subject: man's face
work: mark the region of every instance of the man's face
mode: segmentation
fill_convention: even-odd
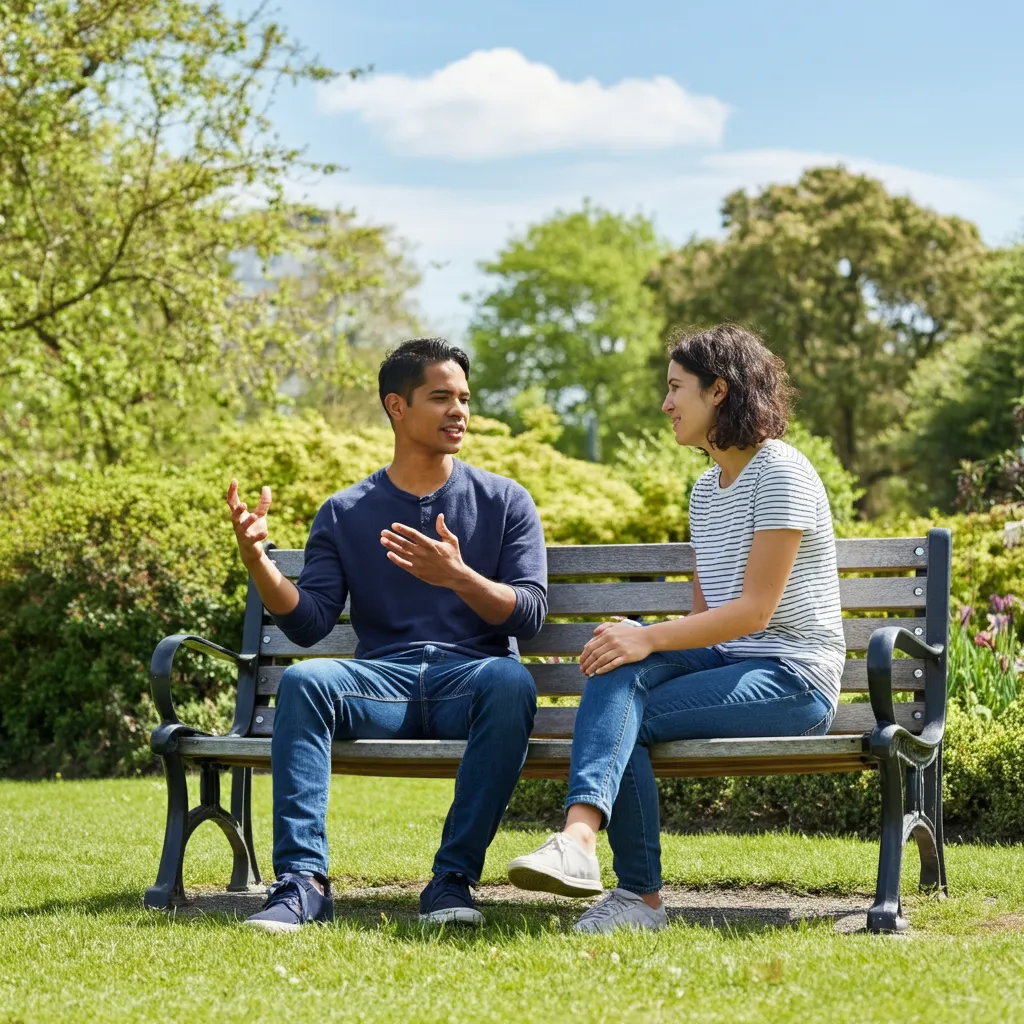
[[[424,383],[413,391],[408,404],[398,395],[391,408],[396,434],[434,453],[455,454],[460,450],[463,438],[468,427],[470,393],[467,379],[461,367],[454,360],[430,364],[426,367]]]

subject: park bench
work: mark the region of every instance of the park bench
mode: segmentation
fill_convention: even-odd
[[[882,793],[881,843],[875,900],[868,913],[868,929],[879,933],[906,928],[899,895],[903,846],[912,835],[920,848],[920,886],[946,892],[942,829],[942,745],[946,707],[946,670],[951,572],[950,531],[933,528],[927,538],[843,539],[836,542],[848,656],[841,683],[844,695],[869,695],[870,702],[841,702],[828,736],[751,739],[708,739],[663,743],[650,751],[658,776],[708,777],[854,771],[878,768]],[[151,735],[151,749],[163,759],[168,789],[168,815],[158,878],[145,897],[146,906],[164,909],[183,896],[182,865],[187,840],[200,823],[214,820],[225,833],[235,855],[229,889],[241,890],[260,882],[253,844],[250,812],[252,769],[269,769],[275,696],[283,671],[296,657],[351,657],[357,637],[344,620],[313,648],[295,646],[270,619],[250,581],[240,650],[237,654],[187,633],[168,637],[157,646],[151,664],[152,692],[163,722]],[[535,638],[520,645],[523,657],[547,659],[529,666],[540,696],[580,695],[584,680],[576,664],[557,660],[577,657],[591,635],[594,621],[613,615],[666,615],[690,610],[693,584],[676,578],[692,574],[694,556],[690,544],[549,546],[549,621]],[[237,665],[237,699],[233,723],[226,736],[206,735],[178,721],[171,695],[173,660],[182,647],[203,652]],[[457,740],[358,740],[333,743],[333,769],[335,773],[406,777],[454,777],[465,744]],[[539,707],[523,774],[527,778],[567,777],[575,707]],[[288,578],[299,576],[304,552],[270,548],[270,556]],[[190,811],[185,765],[198,767],[200,803]],[[232,772],[230,812],[221,805],[220,779],[226,769]]]

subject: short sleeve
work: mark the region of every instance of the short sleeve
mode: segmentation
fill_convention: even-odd
[[[793,459],[779,458],[769,463],[760,474],[755,487],[753,523],[753,531],[780,529],[796,529],[806,533],[813,533],[817,527],[817,477],[806,467]]]

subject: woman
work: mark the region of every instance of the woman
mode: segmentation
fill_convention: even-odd
[[[587,897],[602,893],[596,850],[596,831],[607,826],[619,886],[583,914],[575,928],[591,933],[620,927],[661,928],[668,922],[661,898],[658,794],[648,752],[650,744],[681,739],[825,734],[834,716],[846,656],[831,516],[824,486],[806,457],[779,439],[787,427],[792,393],[784,366],[753,333],[732,324],[673,339],[664,412],[670,417],[677,443],[703,449],[715,464],[697,480],[690,497],[690,529],[696,557],[691,615],[639,628],[629,621],[600,623],[581,654],[581,669],[588,678],[576,720],[565,828],[533,853],[510,862],[509,878],[517,887]]]

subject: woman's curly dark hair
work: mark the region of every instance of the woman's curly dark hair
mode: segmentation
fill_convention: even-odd
[[[699,378],[701,391],[708,390],[719,377],[728,383],[728,393],[718,407],[717,420],[708,435],[708,442],[720,449],[735,447],[744,449],[784,434],[791,414],[795,391],[791,385],[783,360],[768,349],[756,334],[739,325],[726,323],[701,331],[678,329],[670,333],[668,342],[671,360]]]

